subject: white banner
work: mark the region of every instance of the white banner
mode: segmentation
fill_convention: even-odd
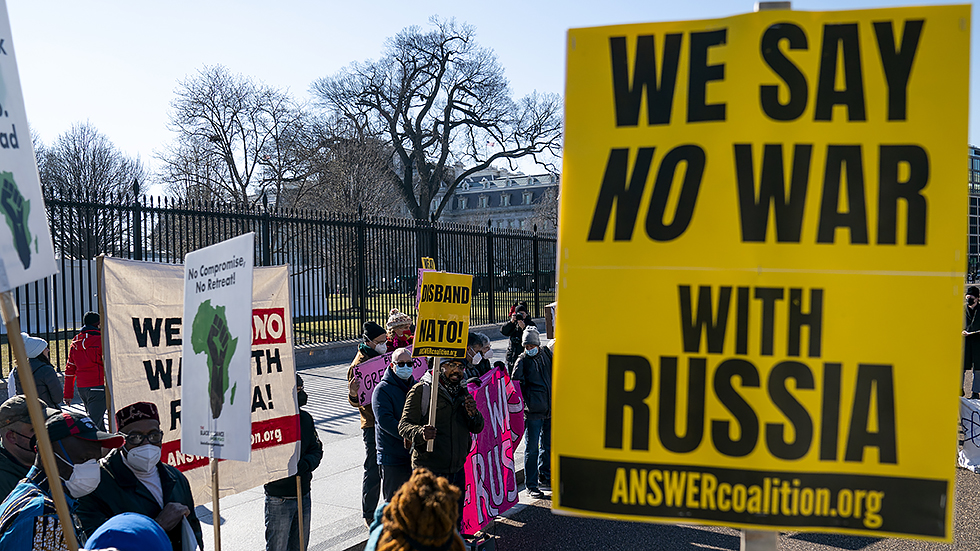
[[[183,326],[187,328],[188,341],[184,343],[182,359],[188,383],[182,390],[183,423],[193,430],[182,431],[181,448],[189,453],[223,459],[249,461],[251,429],[249,414],[250,400],[245,395],[250,388],[251,306],[254,245],[254,233],[249,233],[188,253],[185,257]]]
[[[57,272],[49,229],[19,78],[6,3],[1,0],[2,10],[0,14],[0,219],[4,221],[0,225],[0,291],[6,291],[27,283],[35,281]]]
[[[111,392],[110,412],[138,401],[154,402],[158,408],[164,433],[162,460],[184,472],[190,483],[196,504],[212,501],[208,458],[181,453],[181,346],[186,333],[182,328],[183,296],[183,266],[105,258],[100,274],[102,306],[106,314],[103,320],[103,343],[107,378]],[[292,329],[287,266],[255,268],[253,278],[251,372],[250,395],[246,396],[251,406],[251,458],[249,462],[225,461],[220,465],[221,496],[231,495],[296,473],[299,450],[299,421],[295,385]]]

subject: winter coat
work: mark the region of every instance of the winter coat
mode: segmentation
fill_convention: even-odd
[[[509,321],[501,327],[500,332],[504,335],[509,337],[509,344],[506,359],[508,367],[512,369],[518,357],[524,350],[522,342],[522,338],[524,330],[519,327],[516,322]],[[532,326],[536,327],[536,324],[528,317],[523,320],[528,327]]]
[[[398,432],[398,427],[409,390],[414,386],[415,380],[411,377],[407,380],[400,379],[391,369],[387,368],[375,390],[372,399],[372,406],[375,418],[376,440],[378,463],[382,465],[408,465],[411,461],[411,451],[405,448],[403,439]]]
[[[85,326],[73,339],[69,349],[65,372],[64,401],[70,403],[73,399],[75,387],[86,388],[104,386],[105,382],[100,331],[98,327],[90,326]]]
[[[45,402],[49,407],[60,409],[63,397],[63,388],[60,380],[53,366],[46,360],[43,357],[39,356],[28,360],[33,374],[39,398]],[[16,373],[17,367],[11,373],[11,377],[16,382],[15,387],[17,394],[24,394],[18,375]]]
[[[538,347],[539,352],[533,357],[527,356],[526,351],[519,355],[514,368],[513,379],[519,381],[522,395],[524,400],[524,411],[526,419],[546,419],[551,417],[552,363],[553,354],[550,348],[543,346]]]
[[[96,490],[78,500],[77,514],[85,532],[90,534],[110,518],[124,512],[133,512],[143,514],[154,520],[160,513],[162,508],[147,488],[136,477],[123,461],[122,450],[115,449],[101,461],[101,480]],[[184,504],[190,510],[186,518],[195,534],[200,549],[204,549],[201,527],[195,511],[195,507],[188,481],[177,469],[160,461],[156,466],[160,475],[164,504],[174,502]],[[174,551],[182,551],[182,523],[178,523],[175,527],[167,532]]]
[[[0,502],[2,502],[13,489],[27,474],[30,469],[30,465],[23,465],[6,450],[0,445]]]
[[[490,371],[492,367],[490,360],[484,359],[479,363],[474,365],[469,362],[464,372],[464,383],[471,378],[480,377]]]
[[[300,409],[299,415],[301,442],[301,454],[297,464],[297,473],[301,478],[301,491],[304,496],[311,491],[312,472],[319,466],[323,455],[322,444],[317,434],[312,415]],[[283,498],[296,498],[296,487],[295,476],[290,476],[265,484],[264,489],[266,495]]]
[[[408,393],[399,425],[399,435],[413,442],[412,468],[424,467],[439,475],[454,474],[463,468],[471,446],[471,434],[479,434],[484,428],[484,419],[479,412],[472,418],[468,415],[463,404],[465,396],[465,390],[454,396],[449,393],[443,385],[439,384],[436,417],[436,435],[432,452],[427,452],[427,442],[423,436],[423,428],[428,422],[428,411],[423,418],[422,408],[423,394],[431,395],[431,385],[432,375],[429,371]],[[427,386],[429,390],[422,390]]]
[[[370,428],[375,426],[375,421],[374,414],[370,405],[366,406],[361,406],[357,396],[348,394],[348,400],[350,405],[358,409],[360,413],[361,422],[359,427],[362,429]],[[347,378],[349,383],[354,379],[355,375],[354,367],[359,364],[367,360],[381,355],[375,350],[362,343],[358,348],[357,354],[352,362],[348,371]]]

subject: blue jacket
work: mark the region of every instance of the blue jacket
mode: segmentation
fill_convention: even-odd
[[[414,376],[405,381],[398,377],[389,367],[385,371],[381,381],[376,387],[372,399],[372,407],[375,419],[376,443],[378,463],[384,465],[411,465],[411,451],[405,448],[403,438],[399,435],[398,427],[408,392],[415,383]]]

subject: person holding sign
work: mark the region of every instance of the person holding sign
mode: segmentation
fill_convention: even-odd
[[[117,425],[125,440],[125,446],[109,453],[101,463],[101,481],[95,491],[79,500],[78,515],[84,530],[91,533],[113,516],[126,512],[140,513],[152,518],[166,531],[175,551],[183,551],[185,537],[193,540],[188,542],[190,549],[195,545],[204,550],[203,537],[188,480],[179,470],[160,461],[163,436],[160,426],[158,410],[151,402],[137,402],[121,409],[115,414]]]
[[[477,408],[476,401],[469,393],[463,380],[465,360],[461,358],[442,358],[439,379],[435,426],[428,425],[430,399],[432,391],[432,371],[427,372],[409,391],[398,427],[399,434],[413,443],[412,456],[412,469],[423,467],[438,475],[446,478],[455,486],[465,489],[465,476],[464,465],[471,446],[471,434],[479,434],[484,428],[484,418]],[[427,442],[434,439],[433,452],[427,452]],[[462,497],[459,504],[462,519]]]
[[[384,501],[390,501],[396,492],[410,477],[412,473],[410,446],[399,434],[398,427],[408,392],[416,382],[413,376],[414,362],[410,351],[404,348],[399,348],[393,352],[390,364],[376,388],[372,402],[372,407],[376,421],[377,458],[382,474],[382,493]]]
[[[362,406],[358,397],[360,390],[359,380],[355,375],[355,367],[365,361],[379,356],[391,350],[388,334],[379,324],[370,321],[363,324],[363,341],[358,347],[357,354],[351,364],[347,374],[349,386],[348,403],[360,411],[361,427],[365,449],[364,474],[362,480],[362,513],[365,525],[370,526],[380,496],[381,472],[377,461],[375,419],[370,405]]]
[[[513,379],[520,382],[521,391],[524,399],[525,435],[526,448],[524,460],[526,487],[529,496],[536,499],[543,499],[546,495],[539,489],[539,485],[550,487],[551,412],[552,362],[552,352],[549,348],[541,346],[539,333],[535,327],[528,327],[523,334],[524,352],[519,355],[514,367]]]
[[[0,506],[0,549],[7,551],[59,551],[68,549],[60,519],[55,509],[47,476],[38,455],[33,466],[24,480],[19,483]],[[124,437],[98,431],[91,419],[83,414],[62,412],[48,407],[45,411],[45,424],[54,452],[59,477],[64,488],[70,509],[75,509],[77,504],[73,499],[79,499],[90,494],[100,483],[98,459],[102,456],[102,448],[118,448],[125,443]],[[75,526],[79,524],[77,519],[73,519]]]

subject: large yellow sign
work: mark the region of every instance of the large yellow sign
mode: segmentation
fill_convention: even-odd
[[[555,508],[566,512],[632,520],[681,520],[742,527],[766,527],[951,540],[967,212],[966,159],[970,6],[937,6],[845,12],[764,12],[714,20],[575,29],[568,33],[565,152],[561,209],[560,276],[554,403]],[[596,312],[611,323],[596,332]]]
[[[423,271],[418,308],[418,317],[413,352],[413,356],[428,356],[464,358],[467,344],[471,301],[472,275],[427,271]]]

